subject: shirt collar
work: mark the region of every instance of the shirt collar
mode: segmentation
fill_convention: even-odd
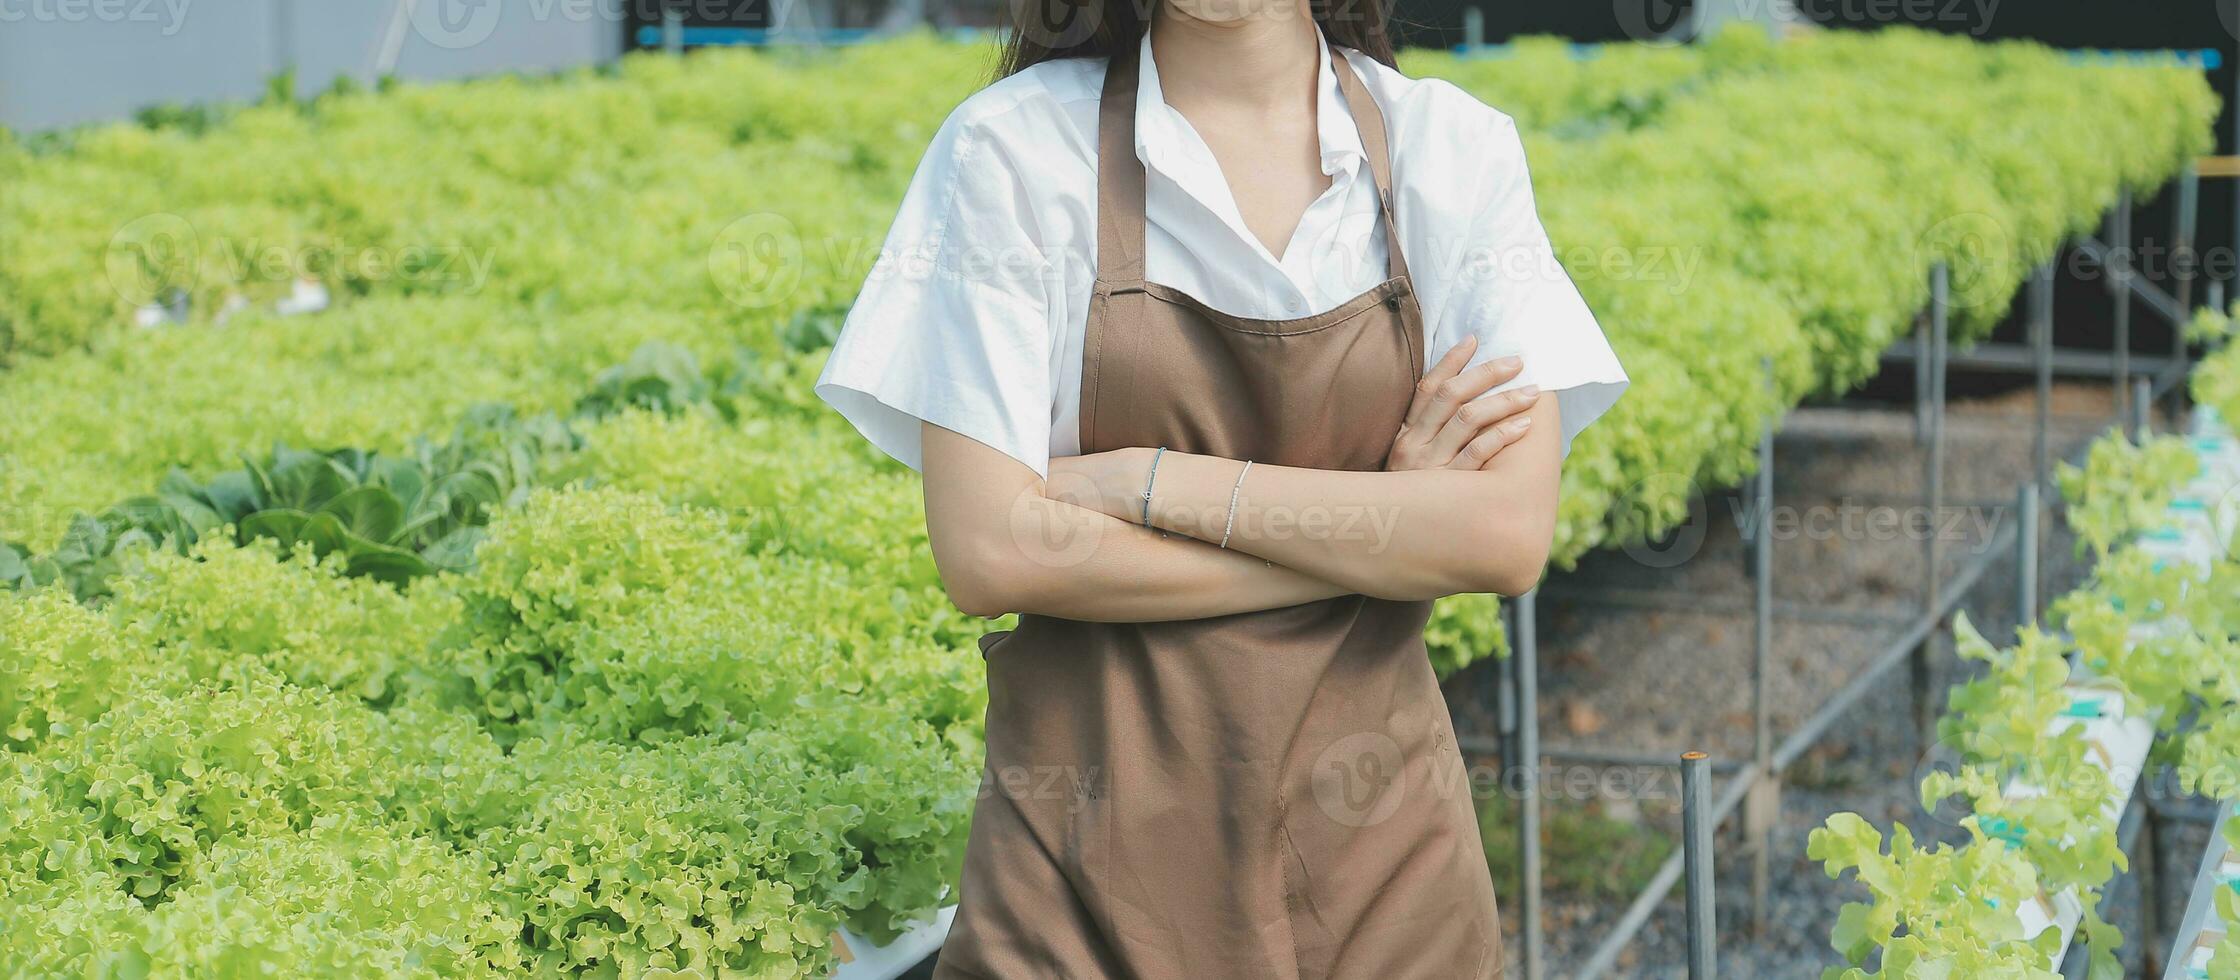
[[[1184,168],[1184,157],[1201,146],[1203,141],[1187,130],[1188,123],[1166,102],[1151,49],[1150,31],[1146,30],[1139,44],[1139,74],[1137,98],[1136,152],[1145,165],[1175,179]],[[1317,127],[1320,158],[1324,174],[1332,176],[1351,171],[1367,156],[1357,126],[1349,111],[1332,64],[1332,49],[1317,23]]]

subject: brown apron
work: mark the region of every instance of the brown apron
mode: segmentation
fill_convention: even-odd
[[[1421,635],[1431,604],[1349,596],[1282,609],[1186,622],[1099,624],[1025,615],[1016,630],[982,639],[988,661],[987,766],[968,845],[957,914],[935,975],[942,980],[1169,980],[1488,978],[1501,974],[1498,918],[1465,770]],[[1279,322],[1230,317],[1144,277],[1145,171],[1135,152],[1136,56],[1115,59],[1104,85],[1099,137],[1099,270],[1087,322],[1080,413],[1083,452],[1154,446],[1266,463],[1330,469],[1381,470],[1423,368],[1423,328],[1394,226],[1384,117],[1342,55],[1332,63],[1361,134],[1384,210],[1391,269],[1388,281],[1324,314]]]

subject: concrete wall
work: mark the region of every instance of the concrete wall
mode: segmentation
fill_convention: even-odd
[[[303,95],[318,90],[343,73],[371,82],[386,65],[405,78],[446,78],[514,71],[545,71],[612,59],[623,50],[622,0],[0,0],[0,125],[26,132],[123,117],[147,105],[249,99],[261,93],[267,78],[294,63]]]

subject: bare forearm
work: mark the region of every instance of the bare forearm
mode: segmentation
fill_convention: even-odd
[[[1147,622],[1195,619],[1290,606],[1347,593],[1335,585],[1239,552],[1224,551],[1184,536],[1168,536],[1057,496],[1032,470],[952,431],[928,423],[923,429],[929,540],[946,589],[961,610],[986,617],[1018,611],[1088,621]]]
[[[1501,485],[1484,474],[1447,470],[1396,472],[1330,471],[1255,465],[1239,491],[1233,527],[1226,515],[1242,464],[1217,457],[1169,454],[1161,469],[1154,523],[1217,544],[1226,532],[1230,547],[1322,577],[1365,594],[1402,599],[1431,598],[1465,591],[1513,591],[1516,581],[1502,577],[1503,565],[1486,561],[1489,548],[1529,555],[1531,539],[1541,535],[1531,509],[1494,491]]]
[[[1061,501],[1045,500],[1015,509],[1011,554],[999,560],[1012,562],[1006,611],[1035,613],[1085,621],[1142,622],[1197,619],[1290,606],[1348,593],[1344,588],[1243,552],[1224,550],[1183,535],[1169,535]]]
[[[1548,416],[1528,442],[1506,451],[1483,470],[1345,471],[1256,465],[1246,474],[1241,461],[1168,451],[1158,463],[1152,509],[1154,525],[1216,545],[1227,537],[1228,546],[1355,592],[1384,598],[1419,599],[1468,592],[1519,593],[1536,582],[1552,540],[1560,455],[1552,398],[1536,413]],[[1147,481],[1149,462],[1146,451],[1125,451],[1067,462],[1083,469],[1099,490],[1093,506],[1115,517],[1141,512],[1141,485]]]

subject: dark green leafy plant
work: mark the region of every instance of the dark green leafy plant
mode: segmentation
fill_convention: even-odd
[[[648,343],[638,348],[626,362],[599,373],[591,391],[578,400],[574,411],[580,418],[603,418],[629,408],[674,413],[711,398],[711,383],[690,351],[670,344]]]
[[[285,553],[304,548],[321,557],[341,555],[349,573],[398,584],[438,570],[467,568],[494,511],[519,501],[532,485],[544,456],[575,449],[578,439],[565,423],[549,415],[522,419],[500,406],[475,411],[446,443],[423,442],[401,455],[346,448],[322,452],[278,446],[262,458],[243,457],[242,466],[200,483],[181,471],[171,472],[153,494],[129,499],[97,515],[78,515],[55,551],[34,557],[21,545],[0,545],[0,581],[19,588],[61,584],[83,600],[105,596],[113,576],[132,565],[134,553],[158,548],[184,555],[207,536],[229,534],[238,544],[261,538],[277,541]]]
[[[39,556],[23,545],[0,541],[0,586],[26,588],[59,583],[83,600],[106,596],[111,578],[131,565],[135,552],[159,548],[186,555],[202,539],[229,529],[236,543],[272,539],[288,554],[303,548],[320,557],[342,556],[348,574],[399,584],[441,570],[468,569],[493,513],[522,501],[554,455],[576,452],[583,444],[575,426],[634,409],[670,415],[713,400],[726,407],[744,367],[713,381],[690,352],[673,345],[648,342],[623,363],[601,373],[566,421],[549,413],[522,418],[505,405],[478,406],[442,444],[421,440],[405,453],[390,454],[356,448],[316,451],[278,445],[263,458],[242,457],[242,465],[203,482],[174,469],[151,495],[133,497],[97,515],[77,515],[56,549]]]

